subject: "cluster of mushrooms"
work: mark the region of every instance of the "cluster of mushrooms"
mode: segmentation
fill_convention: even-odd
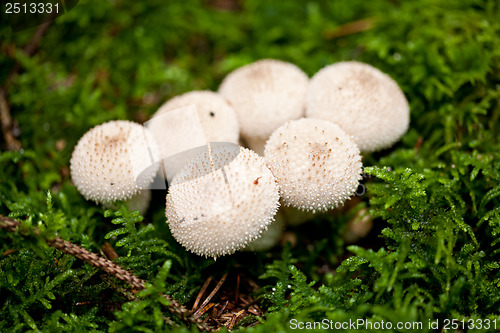
[[[356,192],[362,173],[361,152],[366,153],[390,147],[406,132],[409,124],[409,105],[403,93],[394,80],[371,65],[353,61],[336,63],[323,68],[310,79],[303,71],[293,64],[277,60],[265,59],[236,69],[223,80],[218,92],[194,91],[173,98],[162,105],[146,126],[128,121],[111,121],[92,128],[77,143],[71,159],[71,174],[73,182],[86,199],[109,206],[118,200],[126,200],[130,208],[144,211],[148,205],[151,185],[159,173],[169,184],[166,199],[166,216],[172,236],[188,250],[202,256],[215,258],[242,250],[263,250],[272,247],[280,237],[284,227],[282,219],[274,219],[281,205],[313,213],[326,211],[340,206]]]

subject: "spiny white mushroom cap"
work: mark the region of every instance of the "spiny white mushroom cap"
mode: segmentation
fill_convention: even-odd
[[[245,148],[240,148],[236,159],[232,153],[224,149],[212,149],[212,157],[207,153],[201,154],[182,168],[172,182],[166,200],[166,212],[167,222],[174,238],[188,250],[199,255],[216,258],[223,255],[231,254],[243,248],[262,234],[273,220],[279,205],[279,193],[275,178],[267,167],[263,158]]]
[[[230,73],[223,81],[219,89],[219,93],[228,100],[235,110],[237,115],[243,137],[258,137],[267,139],[273,131],[287,121],[300,118],[304,115],[305,107],[305,98],[309,79],[303,71],[293,64],[277,60],[264,59],[239,68]]]
[[[322,69],[311,78],[307,94],[307,101],[306,116],[310,118],[316,118],[328,120],[339,125],[344,131],[353,136],[356,143],[362,152],[370,152],[389,147],[399,140],[402,135],[407,131],[409,124],[409,106],[405,96],[395,81],[387,75],[370,65],[353,61],[331,64]]]
[[[129,121],[111,121],[91,128],[78,142],[73,152],[70,162],[70,169],[73,182],[79,191],[86,199],[106,204],[119,200],[126,200],[130,198],[143,188],[147,188],[153,180],[158,168],[158,164],[153,164],[149,154],[158,155],[158,149],[152,137],[142,125]]]
[[[266,231],[264,231],[261,237],[248,244],[243,250],[252,252],[257,251],[266,251],[270,249],[276,245],[281,237],[285,226],[283,219],[277,216],[275,221],[270,224]]]
[[[339,126],[324,120],[303,118],[299,120],[289,122],[276,130],[267,142],[265,149],[265,157],[267,164],[278,181],[281,197],[285,205],[312,212],[323,211],[339,206],[356,191],[362,172],[362,165],[359,150],[351,139]]]
[[[238,144],[239,134],[239,126],[234,109],[228,103],[224,98],[217,93],[210,91],[193,91],[174,97],[161,106],[155,114],[155,116],[193,104],[196,106],[201,124],[204,131],[205,137],[208,142],[228,142]],[[163,141],[169,140],[172,141],[173,138],[167,138]],[[168,135],[168,133],[153,133],[158,134]]]
[[[237,147],[239,134],[239,127],[234,111],[222,97],[215,93],[206,91],[198,91],[179,96],[166,103],[155,114],[146,124],[151,131],[160,146],[160,152],[166,178],[169,183],[178,172],[192,157],[198,153],[200,147],[206,147],[208,142],[228,142]]]

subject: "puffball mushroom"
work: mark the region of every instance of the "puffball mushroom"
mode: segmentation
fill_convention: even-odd
[[[362,172],[362,165],[359,150],[353,141],[339,126],[324,120],[303,118],[299,120],[289,122],[276,130],[271,136],[265,147],[265,157],[267,164],[276,178],[279,186],[282,200],[285,206],[292,206],[302,210],[315,212],[324,211],[339,206],[356,191]]]
[[[189,251],[202,256],[216,258],[220,256],[231,254],[243,248],[248,244],[261,236],[273,220],[279,205],[279,194],[275,178],[267,167],[263,158],[246,148],[238,148],[237,152],[221,147],[215,147],[206,152],[199,155],[184,166],[174,178],[166,198],[166,212],[167,222],[174,238]]]
[[[159,108],[155,115],[157,115],[184,107],[193,104],[196,106],[200,122],[201,122],[207,142],[228,142],[238,144],[239,132],[239,124],[234,110],[223,97],[217,93],[210,91],[193,91],[175,97],[169,100]],[[168,135],[168,133],[154,133],[155,137],[158,134]]]
[[[391,78],[379,70],[367,64],[353,61],[335,63],[323,68],[312,77],[307,92],[307,98],[306,117],[311,118],[316,118],[330,121],[339,125],[344,131],[353,136],[354,140],[362,152],[370,152],[389,147],[399,140],[402,135],[407,131],[409,124],[409,106],[406,98],[396,82]]]
[[[80,138],[73,152],[70,162],[70,169],[73,182],[79,191],[86,199],[105,204],[111,204],[118,200],[129,200],[141,190],[148,187],[152,182],[159,166],[152,163],[151,156],[158,154],[158,149],[151,136],[144,127],[139,124],[129,121],[111,121],[92,128]]]
[[[219,89],[219,93],[228,100],[235,110],[239,121],[243,139],[254,138],[267,139],[275,129],[290,120],[301,118],[304,114],[305,108],[305,100],[308,82],[308,77],[301,69],[294,65],[283,61],[268,59],[263,59],[235,70],[226,76]]]
[[[160,151],[166,171],[166,179],[170,183],[177,172],[195,155],[199,153],[199,147],[206,146],[208,142],[229,142],[237,146],[239,137],[239,126],[235,112],[225,99],[218,94],[210,91],[194,91],[173,98],[160,107],[151,120],[145,125],[150,129],[160,146]]]

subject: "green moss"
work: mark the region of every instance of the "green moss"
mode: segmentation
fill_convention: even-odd
[[[195,0],[179,2],[149,1],[83,1],[49,27],[32,57],[22,52],[36,29],[14,33],[0,25],[0,80],[2,86],[17,62],[20,70],[12,78],[6,97],[20,133],[22,152],[0,152],[0,213],[24,221],[16,234],[0,229],[0,331],[196,331],[168,313],[164,292],[190,307],[207,276],[242,271],[259,285],[260,306],[266,311],[263,318],[246,318],[241,324],[261,323],[241,330],[261,332],[290,330],[290,320],[343,322],[362,318],[375,322],[421,321],[428,332],[428,320],[494,318],[500,328],[500,140],[500,5],[494,0],[382,1],[257,1],[234,2],[238,10],[222,9],[220,2]],[[306,226],[292,228],[298,237],[297,245],[258,254],[238,254],[215,261],[187,253],[170,235],[164,216],[164,191],[154,191],[150,212],[143,218],[122,204],[116,211],[107,211],[83,199],[69,181],[68,164],[75,143],[90,127],[111,119],[147,120],[162,102],[177,94],[194,89],[215,89],[230,70],[260,58],[277,58],[293,62],[312,75],[324,65],[349,58],[367,62],[391,75],[402,87],[411,105],[411,129],[394,148],[364,156],[366,192],[356,205],[368,207],[376,227],[364,241],[347,247],[340,236],[352,214],[322,215]],[[135,299],[125,284],[74,258],[49,247],[44,240],[56,234],[97,254],[107,240],[119,254],[118,263],[149,283]],[[374,24],[358,33],[339,36],[337,28],[367,18]]]

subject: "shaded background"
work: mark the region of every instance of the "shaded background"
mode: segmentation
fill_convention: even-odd
[[[163,279],[154,290],[169,293],[190,307],[207,276],[219,279],[224,271],[230,273],[224,292],[232,298],[241,278],[241,294],[253,300],[261,294],[260,306],[268,321],[254,330],[278,330],[286,326],[291,317],[305,320],[370,318],[374,320],[420,320],[452,318],[498,318],[500,305],[499,246],[497,240],[500,231],[499,188],[500,7],[497,1],[428,1],[266,1],[262,0],[164,1],[80,1],[72,10],[47,25],[15,33],[3,24],[0,30],[0,82],[2,98],[2,152],[0,156],[0,214],[27,220],[26,224],[66,238],[96,253],[109,240],[120,256],[116,261],[148,282]],[[165,100],[184,92],[202,89],[216,90],[223,77],[233,69],[261,58],[276,58],[294,63],[311,75],[332,62],[352,59],[367,62],[394,77],[411,103],[411,129],[394,148],[364,157],[363,164],[380,168],[371,170],[366,194],[353,201],[343,213],[322,215],[306,226],[290,228],[291,245],[265,253],[237,254],[214,262],[186,253],[170,236],[164,217],[164,192],[155,191],[151,208],[142,223],[122,210],[124,220],[109,223],[115,212],[104,216],[102,208],[84,201],[70,182],[68,165],[71,153],[78,139],[91,127],[114,118],[145,122]],[[151,295],[134,302],[119,284],[91,268],[46,246],[42,241],[0,231],[3,255],[0,259],[0,329],[82,330],[169,329],[164,318],[165,306]],[[341,237],[348,221],[363,207],[369,207],[376,228],[355,247],[347,247]],[[245,314],[242,326],[257,323],[255,317]],[[167,279],[164,264],[173,263]],[[221,308],[226,298],[221,293],[218,303]]]

